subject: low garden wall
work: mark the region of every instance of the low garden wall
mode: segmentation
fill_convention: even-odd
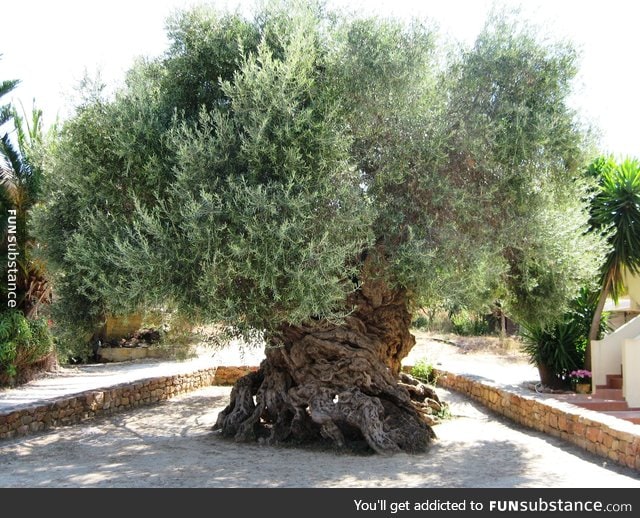
[[[566,403],[540,394],[511,391],[483,380],[436,370],[437,385],[467,395],[491,410],[529,428],[566,440],[588,451],[621,465],[640,471],[640,426],[614,417]]]
[[[256,368],[244,367],[218,367],[182,374],[146,379],[114,386],[108,388],[92,390],[44,402],[19,407],[0,414],[0,439],[6,439],[76,423],[89,419],[128,410],[136,407],[153,404],[163,400],[207,386],[232,384],[239,377]]]

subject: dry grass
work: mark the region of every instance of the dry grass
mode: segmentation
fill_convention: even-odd
[[[413,330],[412,333],[418,338],[446,342],[459,348],[462,354],[488,354],[518,358],[527,358],[526,354],[522,352],[521,341],[518,337],[512,336],[503,337],[490,335],[480,336],[462,336],[451,333],[437,333]]]

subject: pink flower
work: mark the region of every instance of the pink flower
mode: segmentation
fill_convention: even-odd
[[[570,373],[569,376],[573,378],[582,379],[592,378],[592,373],[588,370],[582,369],[578,369],[580,370],[575,370]]]

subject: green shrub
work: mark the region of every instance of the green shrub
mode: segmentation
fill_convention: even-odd
[[[29,320],[19,311],[12,310],[0,314],[0,384],[6,384],[13,383],[16,379],[20,379],[22,374],[30,367],[50,354],[53,348],[53,340],[46,321],[42,319]]]
[[[54,328],[56,357],[61,364],[75,364],[88,363],[91,359],[94,353],[95,342],[93,332],[86,323],[79,323],[77,329],[65,327],[58,322]]]
[[[424,315],[420,315],[414,319],[412,323],[412,328],[417,329],[428,329],[430,326],[430,322],[428,318]]]
[[[449,404],[445,402],[443,402],[440,411],[436,413],[436,417],[437,417],[442,420],[451,419],[452,417],[451,409]]]
[[[539,323],[522,323],[520,332],[523,340],[523,350],[529,357],[531,363],[539,367],[543,385],[566,388],[570,387],[569,372],[580,368],[584,365],[585,353],[589,340],[589,334],[591,323],[597,302],[598,292],[583,288],[575,299],[571,302],[569,311],[563,315],[559,321],[551,325],[543,325]],[[607,323],[606,314],[600,324],[600,336],[604,333]]]
[[[412,368],[410,374],[415,378],[423,382],[428,383],[434,383],[434,366],[423,359],[416,362],[416,364]]]
[[[580,368],[584,358],[585,342],[582,327],[574,320],[568,319],[547,327],[532,325],[523,326],[521,332],[523,340],[523,349],[530,358],[531,363],[549,367],[554,376],[560,379],[565,379],[570,371]]]
[[[484,316],[477,313],[464,310],[463,310],[451,315],[451,321],[454,333],[461,336],[478,336],[490,334],[490,329],[487,321]]]

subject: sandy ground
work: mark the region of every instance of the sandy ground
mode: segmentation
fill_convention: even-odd
[[[0,442],[0,487],[366,487],[478,487],[640,487],[640,474],[611,464],[565,442],[518,426],[487,412],[484,408],[457,394],[439,389],[440,396],[451,404],[452,418],[434,427],[439,438],[427,453],[418,455],[401,454],[389,457],[353,455],[333,452],[239,444],[223,439],[211,430],[217,414],[227,404],[230,388],[208,387],[160,404],[30,437]],[[468,350],[440,342],[429,342],[421,338],[415,352],[418,357],[427,356],[444,367],[465,370],[474,365],[489,376],[504,376],[519,368],[526,375],[529,366],[517,354],[483,350]]]

